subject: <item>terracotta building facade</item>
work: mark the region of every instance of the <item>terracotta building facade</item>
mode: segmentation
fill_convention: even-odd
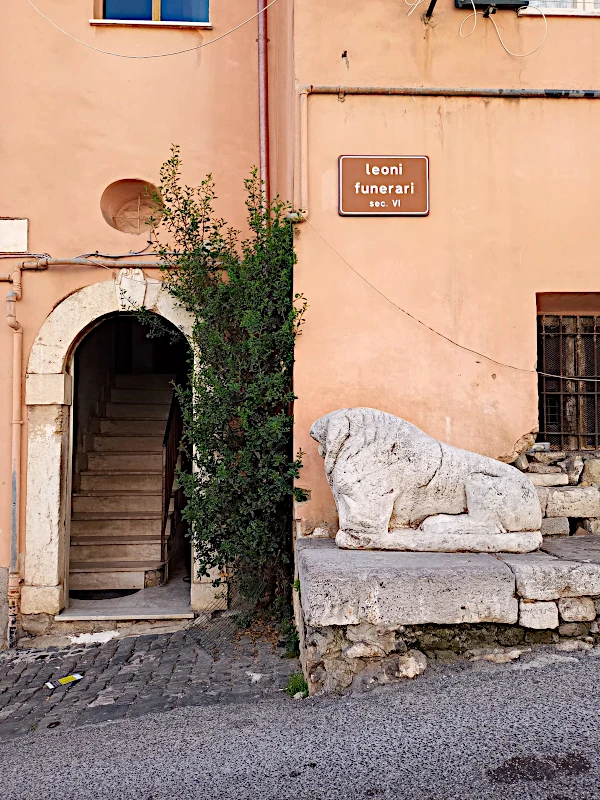
[[[166,551],[189,569],[189,555],[177,540],[177,498],[164,502],[165,442],[176,428],[169,382],[186,358],[146,342],[131,311],[133,299],[183,331],[190,322],[163,290],[147,238],[148,193],[173,142],[181,146],[187,184],[198,184],[210,171],[219,186],[218,213],[238,229],[244,225],[243,180],[257,164],[270,193],[291,201],[298,213],[296,287],[310,302],[304,330],[298,341],[295,374],[295,446],[306,452],[299,484],[310,493],[289,524],[297,534],[336,529],[336,510],[309,425],[327,411],[350,406],[372,406],[409,420],[440,440],[510,462],[538,436],[557,450],[595,452],[599,446],[599,411],[594,381],[541,379],[535,371],[596,379],[596,320],[600,315],[600,258],[594,235],[600,182],[597,135],[600,124],[600,6],[593,0],[547,0],[538,8],[472,6],[446,0],[420,3],[286,0],[168,0],[8,1],[0,9],[3,179],[0,188],[0,278],[8,294],[6,324],[0,327],[0,618],[3,640],[15,641],[16,625],[64,614],[95,592],[129,593],[163,582]],[[218,602],[210,583],[193,582],[186,612]],[[565,344],[552,351],[551,336],[562,336]]]

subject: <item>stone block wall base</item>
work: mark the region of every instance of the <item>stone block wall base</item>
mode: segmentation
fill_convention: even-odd
[[[21,612],[23,615],[40,614],[54,615],[59,613],[64,606],[63,586],[26,586],[21,587]]]
[[[481,624],[403,626],[390,630],[367,624],[355,626],[331,626],[320,628],[305,627],[304,645],[302,649],[302,665],[311,695],[350,690],[365,690],[419,676],[430,663],[448,664],[462,660],[479,660],[493,654],[489,660],[505,663],[532,646],[545,645],[558,645],[559,649],[570,650],[585,649],[600,644],[597,623],[562,624],[558,630],[532,629],[521,625]],[[542,606],[557,606],[553,603],[536,603]],[[501,647],[505,653],[496,655]],[[510,656],[504,654],[513,650]]]
[[[214,611],[227,610],[227,586],[225,585],[215,588],[210,582],[204,583],[191,583],[191,593],[190,598],[191,610],[195,612]]]
[[[550,553],[511,554],[423,553],[341,550],[330,540],[302,538],[296,542],[296,563],[300,586],[296,611],[300,621],[301,663],[312,695],[350,688],[366,688],[420,675],[429,660],[451,661],[475,647],[517,647],[522,644],[559,644],[561,636],[585,639],[563,649],[589,648],[600,639],[600,542],[595,536],[553,541]],[[501,663],[512,656],[496,653]]]

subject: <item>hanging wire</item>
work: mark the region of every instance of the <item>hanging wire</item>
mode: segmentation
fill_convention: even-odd
[[[56,24],[53,20],[41,11],[32,0],[26,0],[29,4],[39,15],[45,19],[57,30],[72,40],[87,48],[103,54],[120,58],[131,59],[141,59],[164,58],[190,52],[201,49],[217,42],[235,32],[265,12],[279,0],[273,0],[261,10],[238,25],[230,30],[202,44],[177,51],[165,53],[146,55],[130,55],[103,50],[75,37]]]
[[[567,380],[583,380],[589,382],[600,383],[600,378],[590,378],[586,376],[567,376],[548,373],[516,366],[502,362],[487,355],[459,343],[427,324],[393,301],[350,264],[325,238],[307,219],[303,220],[337,256],[348,268],[373,290],[377,293],[387,302],[402,313],[410,318],[426,329],[458,348],[487,360],[494,364],[520,372]]]

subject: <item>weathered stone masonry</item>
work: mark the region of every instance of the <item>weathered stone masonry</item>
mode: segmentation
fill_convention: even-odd
[[[600,539],[590,536],[546,542],[543,546],[548,551],[528,554],[460,554],[342,551],[329,539],[300,538],[296,546],[300,591],[296,604],[302,644],[302,663],[311,694],[349,688],[365,688],[416,676],[425,670],[428,658],[447,662],[474,648],[558,643],[563,639],[573,640],[573,647],[586,647],[599,640],[600,590]]]

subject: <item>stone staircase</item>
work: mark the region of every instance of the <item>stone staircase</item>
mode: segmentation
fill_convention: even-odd
[[[163,478],[163,462],[162,445],[172,397],[171,375],[130,374],[115,376],[104,400],[98,403],[97,416],[89,421],[88,429],[96,432],[87,436],[86,452],[81,460],[84,469],[77,472],[74,478],[70,535],[70,568],[69,589],[75,590],[138,589],[162,583],[166,577],[166,563],[161,560],[161,538]]]

